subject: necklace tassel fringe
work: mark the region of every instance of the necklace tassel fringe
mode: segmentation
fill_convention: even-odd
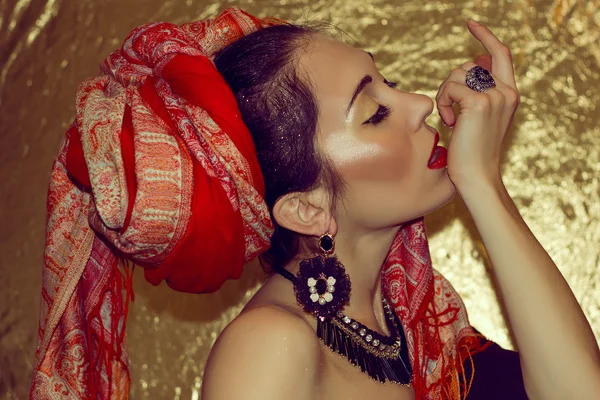
[[[394,358],[375,355],[373,351],[368,351],[349,336],[341,327],[342,322],[331,318],[317,318],[317,335],[330,349],[346,358],[354,365],[360,368],[362,372],[367,374],[374,380],[381,383],[388,381],[409,387],[411,380],[411,366],[405,364],[404,360],[408,360],[407,354]],[[400,352],[404,353],[408,351],[405,344]]]

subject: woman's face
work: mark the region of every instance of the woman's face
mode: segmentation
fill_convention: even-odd
[[[395,226],[423,215],[436,209],[451,200],[455,191],[445,168],[429,169],[427,165],[433,148],[436,131],[425,123],[425,118],[431,114],[435,103],[427,96],[402,91],[401,87],[394,89],[378,71],[369,53],[328,37],[319,35],[300,60],[300,67],[311,78],[319,108],[318,130],[317,137],[319,151],[329,158],[334,167],[347,184],[342,203],[337,208],[335,218],[339,226],[345,225],[355,229],[371,230]]]

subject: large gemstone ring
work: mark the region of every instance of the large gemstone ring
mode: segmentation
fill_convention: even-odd
[[[478,92],[484,92],[487,90],[496,86],[495,82],[492,76],[489,71],[484,68],[479,66],[475,66],[468,71],[466,75],[466,85],[471,89]]]

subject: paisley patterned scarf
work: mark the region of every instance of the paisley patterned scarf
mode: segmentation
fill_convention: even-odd
[[[180,25],[153,23],[134,29],[121,47],[103,62],[100,76],[84,81],[78,89],[75,121],[66,134],[53,166],[47,201],[47,223],[39,333],[30,398],[37,399],[128,399],[130,381],[125,341],[125,324],[128,304],[132,296],[130,267],[119,268],[120,259],[143,267],[146,279],[155,286],[164,280],[174,290],[204,294],[218,289],[225,280],[239,278],[243,265],[268,248],[273,227],[264,199],[264,183],[251,137],[242,120],[233,94],[212,63],[214,54],[236,40],[259,29],[284,22],[272,18],[258,19],[236,8],[229,8],[214,19]],[[418,398],[458,398],[467,389],[459,387],[460,368],[467,357],[481,350],[477,336],[470,326],[463,303],[448,281],[432,269],[424,223],[422,217],[400,229],[383,269],[384,287],[406,329]]]

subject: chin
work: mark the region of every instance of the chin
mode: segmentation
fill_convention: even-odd
[[[431,209],[424,213],[424,215],[433,212],[447,204],[453,199],[456,194],[456,188],[452,182],[446,173],[443,180],[437,184],[433,193],[435,193],[435,199],[430,199],[432,200]]]
[[[409,222],[434,212],[450,202],[454,197],[456,193],[456,188],[450,179],[446,177],[443,182],[439,182],[430,190],[423,197],[419,197],[417,203],[420,205],[411,210],[412,212],[407,215],[403,215],[402,220],[402,224]]]

